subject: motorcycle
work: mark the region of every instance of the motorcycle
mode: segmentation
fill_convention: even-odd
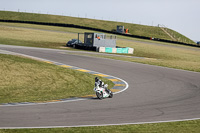
[[[107,84],[103,87],[99,87],[98,84],[94,89],[94,90],[96,93],[97,98],[101,99],[100,100],[104,98],[112,98],[113,96],[113,95],[112,91],[108,89],[109,92],[106,91],[104,87],[105,87],[109,86]]]

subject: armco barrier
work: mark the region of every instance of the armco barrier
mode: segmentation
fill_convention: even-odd
[[[129,54],[133,54],[134,50],[135,49],[127,47],[125,48],[118,48],[104,47],[100,47],[98,52],[102,52],[111,53],[122,53]]]
[[[151,40],[151,37],[140,36],[138,35],[125,34],[111,31],[95,28],[83,26],[71,24],[57,23],[42,22],[30,21],[13,20],[6,20],[0,19],[0,22],[16,23],[34,24],[39,25],[55,26],[62,27],[68,27],[75,28],[84,29],[97,31],[101,32],[114,34],[124,36],[135,38],[145,39],[147,40]],[[199,45],[195,45],[181,42],[174,41],[162,39],[156,38],[152,39],[155,41],[157,41],[170,43],[174,43],[177,44],[190,46],[195,47],[200,47]]]

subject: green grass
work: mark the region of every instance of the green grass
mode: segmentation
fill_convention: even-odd
[[[93,90],[94,84],[94,80],[95,76],[90,74],[85,73],[76,71],[71,69],[64,68],[54,65],[26,58],[10,55],[6,55],[0,54],[0,75],[1,73],[0,80],[0,103],[26,102],[36,102],[52,100],[56,100],[64,98],[79,97],[91,94],[94,94]],[[103,79],[104,82],[109,84],[109,88],[115,85],[110,81],[106,79]]]
[[[177,40],[175,41],[183,42],[191,44],[195,44],[193,43],[195,42],[189,39],[187,39],[187,37],[177,32],[172,30],[173,29],[169,29],[165,28],[165,29],[171,36],[172,34],[172,38],[173,37]]]
[[[196,120],[194,121],[189,121],[177,122],[165,123],[149,124],[131,125],[113,126],[94,127],[90,127],[62,128],[41,129],[8,129],[0,130],[0,133],[30,133],[36,133],[40,132],[45,133],[56,133],[54,132],[63,133],[72,133],[76,132],[85,133],[199,133],[200,131],[200,120]]]
[[[187,70],[200,72],[200,57],[199,48],[189,49],[191,48],[181,47],[170,47],[166,46],[152,45],[140,43],[135,43],[123,41],[119,41],[118,43],[119,43],[123,46],[130,47],[134,47],[135,49],[135,51],[134,56],[150,58],[153,58],[149,60],[134,60],[129,58],[129,59],[126,60],[133,61],[134,61],[147,64],[163,66],[173,68],[175,68]]]
[[[74,28],[66,27],[60,27],[52,26],[38,25],[28,24],[12,23],[0,22],[0,25],[3,26],[7,26],[19,28],[19,27],[24,28],[39,29],[43,30],[58,31],[64,32],[77,33],[92,32],[96,32],[91,30],[86,30]]]
[[[55,48],[58,46],[60,47],[65,45],[67,41],[76,36],[74,34],[64,33],[60,33],[50,32],[38,30],[30,29],[16,28],[12,27],[0,26],[0,43],[5,44],[19,45],[26,46],[47,47],[45,48]]]
[[[130,34],[142,36],[158,38],[162,39],[171,40],[171,38],[158,27],[150,26],[135,24],[125,23],[121,22],[105,21],[92,19],[80,18],[63,16],[49,15],[42,14],[24,13],[16,12],[4,11],[0,11],[0,19],[6,19],[28,21],[46,22],[57,23],[63,23],[72,24],[90,27],[95,28],[97,28],[112,31],[110,30],[116,29],[116,26],[119,25],[124,25],[126,29],[127,27],[129,30]],[[181,35],[181,34],[176,32],[177,35],[178,33],[177,40],[183,40],[183,42],[189,42],[194,44],[195,43],[186,37]],[[176,31],[171,30],[170,34],[171,32],[172,34]]]

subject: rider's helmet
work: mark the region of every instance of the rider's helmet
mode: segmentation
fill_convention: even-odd
[[[95,77],[95,82],[98,82],[99,80],[99,78],[97,77]]]

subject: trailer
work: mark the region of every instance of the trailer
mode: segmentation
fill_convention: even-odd
[[[78,38],[76,39],[71,39],[74,40],[78,40],[74,42],[76,43],[69,44],[70,42],[70,40],[67,44],[67,46],[71,46],[75,48],[82,49],[90,50],[94,50],[98,52],[114,53],[118,53],[133,54],[134,50],[133,48],[127,48],[129,47],[124,48],[120,47],[116,47],[116,43],[117,37],[114,35],[107,34],[101,33],[96,33],[86,32],[84,33],[78,33]]]
[[[114,35],[110,35],[102,33],[93,33],[88,32],[84,33],[78,33],[78,40],[81,40],[81,37],[83,34],[84,36],[84,40],[82,40],[84,43],[80,43],[76,44],[76,48],[91,49],[97,50],[98,52],[99,47],[110,47],[115,48],[116,46],[116,41],[117,37]]]

